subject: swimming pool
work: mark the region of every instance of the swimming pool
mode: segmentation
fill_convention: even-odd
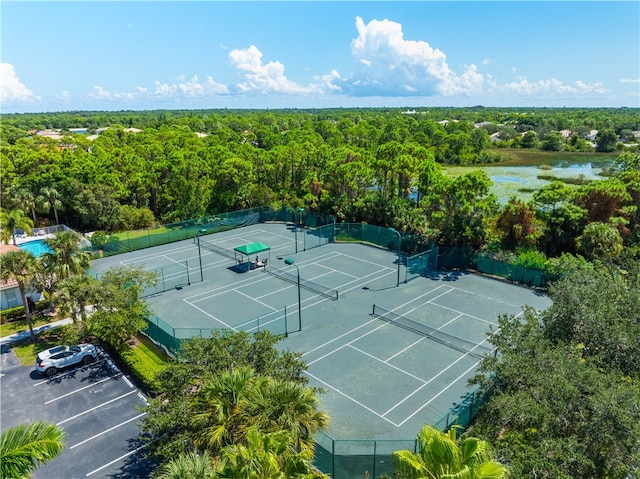
[[[35,240],[19,244],[17,245],[22,249],[28,251],[38,259],[43,253],[48,253],[52,251],[49,247],[45,244],[43,239]]]

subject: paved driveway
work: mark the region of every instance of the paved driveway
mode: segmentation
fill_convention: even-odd
[[[119,370],[106,355],[91,365],[64,372],[52,378],[44,378],[37,374],[33,366],[22,366],[9,346],[2,344],[0,356],[0,425],[2,430],[28,421],[45,420],[59,425],[66,433],[66,443],[62,453],[52,461],[37,469],[32,475],[33,479],[82,478],[149,478],[154,465],[143,457],[144,451],[138,439],[139,433],[138,424],[145,414],[140,410],[146,403],[145,398]]]

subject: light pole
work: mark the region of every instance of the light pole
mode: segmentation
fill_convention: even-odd
[[[300,278],[300,274],[299,269],[295,262],[292,258],[287,258],[283,261],[288,265],[292,265],[296,268],[297,272],[297,277],[298,297],[299,327],[299,331],[303,330],[302,329],[301,312],[301,299]]]
[[[207,233],[207,229],[201,229],[197,231],[196,235],[196,239],[198,250],[199,264],[200,270],[201,282],[203,282],[203,273],[202,260],[200,244],[200,234]]]
[[[295,252],[297,255],[298,251],[298,243],[297,236],[298,227],[299,219],[298,221],[299,214],[301,219],[301,213],[305,212],[304,211],[304,208],[298,208],[295,215],[294,216],[294,222],[295,230],[294,228],[295,238]]]
[[[401,251],[401,234],[394,228],[389,226],[388,230],[393,232],[397,234],[398,236],[398,242],[397,263],[397,286],[399,286],[400,280],[400,273]]]

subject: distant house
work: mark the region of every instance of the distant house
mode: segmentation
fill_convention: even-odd
[[[493,143],[501,141],[500,134],[499,132],[495,132],[489,136],[489,140],[492,144]]]
[[[589,134],[585,136],[585,140],[586,139],[590,141],[595,141],[596,137],[598,133],[598,130],[590,130]]]
[[[489,121],[485,121],[483,122],[475,123],[474,126],[476,128],[481,128],[486,127],[493,124],[493,123]]]
[[[47,129],[49,130],[40,130],[36,131],[35,135],[38,136],[45,137],[56,140],[58,139],[62,139],[64,135],[61,135],[59,130],[51,130]]]
[[[560,133],[564,139],[566,139],[570,138],[571,134],[572,134],[571,130],[565,129],[564,129],[560,131]]]

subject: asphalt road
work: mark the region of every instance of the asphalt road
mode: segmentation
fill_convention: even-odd
[[[35,370],[35,366],[22,366],[9,345],[1,345],[0,356],[0,426],[2,430],[27,422],[43,420],[58,424],[64,431],[66,436],[64,450],[54,460],[43,465],[32,474],[32,479],[104,478],[135,479],[149,478],[154,468],[153,462],[144,458],[144,449],[139,439],[140,430],[138,426],[145,413],[140,409],[146,405],[146,398],[118,369],[106,354],[90,365],[65,371],[51,378],[43,378]]]

